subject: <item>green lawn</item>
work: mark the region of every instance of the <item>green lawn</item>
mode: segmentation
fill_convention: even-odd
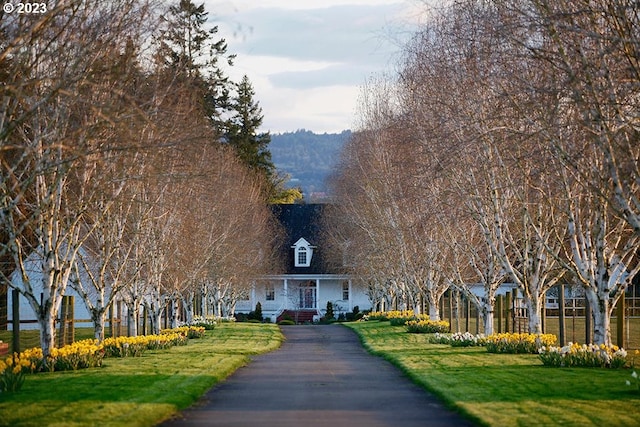
[[[262,353],[279,348],[283,338],[277,325],[242,323],[222,323],[214,331],[207,331],[205,338],[189,340],[189,345],[158,351],[148,351],[138,358],[108,358],[104,360],[103,367],[72,372],[42,373],[28,375],[21,391],[14,394],[0,394],[0,426],[152,426],[194,403],[210,388],[249,361],[249,355]]]
[[[619,370],[581,368],[545,368],[536,355],[508,355],[490,354],[482,347],[455,348],[445,345],[428,344],[427,335],[405,333],[405,327],[391,327],[388,322],[373,321],[347,324],[358,333],[368,350],[391,361],[402,369],[416,382],[440,397],[444,402],[482,425],[506,427],[513,426],[640,426],[640,392],[634,391],[624,383],[631,378],[629,369]]]
[[[454,348],[444,345],[428,344],[426,335],[406,333],[404,327],[391,327],[388,322],[361,322],[346,324],[359,334],[368,349],[400,366],[412,379],[437,395],[448,405],[463,413],[481,425],[494,426],[640,426],[640,393],[627,386],[624,381],[631,378],[629,369],[619,370],[577,368],[544,368],[536,355],[504,355],[490,354],[483,348]],[[103,367],[72,372],[29,374],[21,392],[14,394],[0,394],[0,426],[152,426],[194,403],[208,389],[248,362],[249,356],[278,348],[283,338],[276,325],[240,323],[220,325],[203,339],[190,340],[188,345],[161,351],[149,351],[139,358],[105,359]],[[640,357],[635,364],[640,368]]]

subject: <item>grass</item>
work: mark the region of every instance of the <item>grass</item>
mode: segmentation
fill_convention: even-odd
[[[406,333],[404,328],[389,326],[389,322],[379,322],[373,321],[347,324],[359,334],[365,347],[371,352],[383,357],[398,366],[417,383],[441,398],[450,407],[464,414],[481,425],[491,426],[518,427],[547,425],[580,426],[640,426],[640,393],[624,384],[632,372],[628,369],[552,368],[544,367],[536,355],[513,355],[491,354],[481,347],[454,348],[446,345],[428,344],[427,335]]]
[[[283,339],[277,325],[242,323],[222,323],[214,331],[207,331],[205,338],[189,340],[189,345],[158,351],[147,351],[139,358],[105,358],[103,367],[69,372],[41,373],[28,376],[21,391],[13,394],[0,394],[0,426],[152,426],[168,418],[194,403],[210,388],[249,361],[249,356],[274,350],[280,346]]]

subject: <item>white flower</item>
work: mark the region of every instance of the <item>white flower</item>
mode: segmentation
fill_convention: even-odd
[[[638,373],[637,375],[636,371],[633,371],[631,375],[634,379],[637,379],[638,377]]]

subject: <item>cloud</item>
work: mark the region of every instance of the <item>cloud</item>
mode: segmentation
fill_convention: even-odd
[[[237,54],[236,64],[227,73],[236,81],[244,75],[249,76],[265,116],[264,127],[274,132],[278,132],[303,128],[319,132],[341,131],[350,127],[360,86],[373,74],[380,73],[392,67],[398,51],[398,45],[394,40],[406,19],[408,2],[384,0],[295,0],[227,1],[207,0],[205,6],[210,12],[210,21],[219,27],[219,35],[227,39],[230,53]]]
[[[339,85],[340,86],[358,86],[362,84],[367,75],[371,74],[371,70],[367,66],[348,64],[338,64],[325,67],[321,69],[306,71],[288,71],[276,73],[270,76],[270,81],[277,87],[298,89],[315,87],[316,88]]]
[[[391,20],[402,11],[401,4],[379,6],[337,6],[318,9],[287,10],[276,8],[264,8],[252,9],[243,13],[222,17],[226,32],[236,34],[230,43],[239,54],[288,57],[303,60],[376,63],[378,65],[386,61],[386,56],[391,51],[385,28],[389,28]]]

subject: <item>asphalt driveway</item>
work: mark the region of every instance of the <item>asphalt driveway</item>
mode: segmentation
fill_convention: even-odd
[[[328,427],[353,426],[379,427],[450,426],[472,426],[473,424],[443,406],[436,398],[414,384],[389,362],[369,354],[362,347],[356,334],[348,328],[338,325],[282,326],[286,340],[278,351],[254,357],[249,365],[237,371],[225,381],[208,391],[196,405],[182,413],[180,417],[160,424],[165,427],[192,426]]]

